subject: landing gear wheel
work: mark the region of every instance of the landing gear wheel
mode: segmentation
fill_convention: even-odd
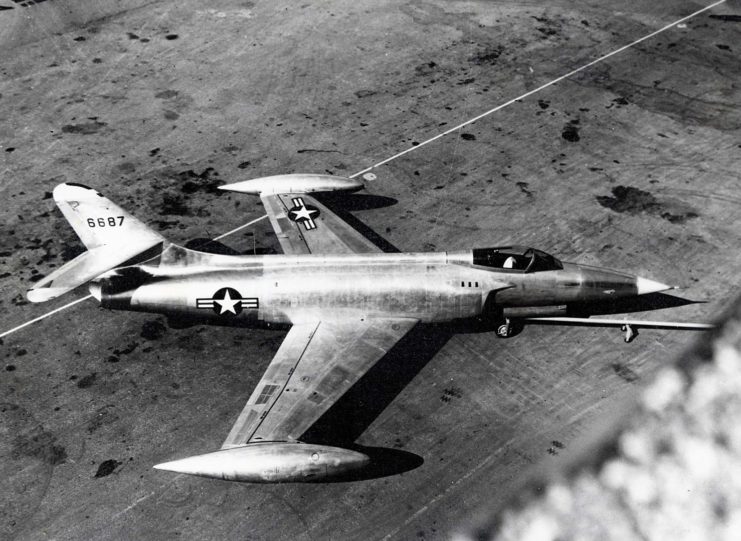
[[[624,338],[625,343],[629,343],[633,340],[638,336],[638,332],[632,325],[628,324],[621,325],[621,331],[625,332]]]
[[[504,323],[498,326],[496,330],[497,336],[501,338],[507,338],[512,336],[514,331],[513,327],[509,318],[505,318]]]

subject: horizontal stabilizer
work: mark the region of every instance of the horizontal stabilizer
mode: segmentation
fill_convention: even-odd
[[[265,177],[219,186],[218,189],[256,195],[281,194],[304,194],[316,192],[349,191],[357,191],[364,187],[362,182],[350,178],[316,174],[289,174]]]
[[[84,284],[110,269],[123,264],[142,254],[142,248],[140,244],[117,246],[101,246],[90,250],[73,259],[32,286],[27,293],[28,300],[32,302],[44,302],[55,298]],[[160,241],[147,248],[154,249],[152,255],[160,254],[162,245]],[[141,260],[147,259],[146,254]]]

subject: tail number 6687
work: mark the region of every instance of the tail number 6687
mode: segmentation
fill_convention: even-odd
[[[87,218],[87,223],[90,228],[101,227],[112,227],[121,226],[124,220],[124,216],[113,216],[105,218],[101,217],[96,219],[92,218]]]

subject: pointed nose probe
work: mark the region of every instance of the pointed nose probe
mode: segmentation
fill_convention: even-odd
[[[640,277],[636,277],[636,281],[637,295],[641,295],[674,289],[676,289],[676,286],[670,286],[659,282],[644,278]]]

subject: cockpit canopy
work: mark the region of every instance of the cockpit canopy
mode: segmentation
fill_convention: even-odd
[[[563,265],[558,259],[542,251],[533,248],[520,246],[485,248],[473,249],[473,264],[476,265],[516,272],[533,272],[562,269]]]

